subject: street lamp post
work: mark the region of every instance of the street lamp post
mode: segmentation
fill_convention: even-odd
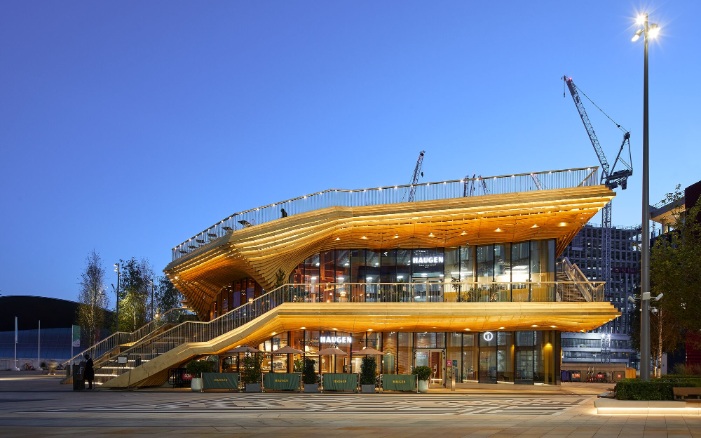
[[[648,20],[648,13],[638,16],[637,23],[640,27],[631,40],[636,42],[642,35],[644,42],[644,81],[643,114],[643,179],[642,202],[641,259],[641,305],[642,309],[641,320],[640,350],[641,354],[640,371],[641,380],[649,380],[650,376],[650,318],[649,311],[650,289],[650,243],[649,222],[650,218],[649,205],[649,135],[648,112],[648,42],[650,38],[656,37],[659,32],[659,27],[655,24],[650,24]]]
[[[115,262],[114,266],[114,270],[117,274],[117,278],[116,299],[115,311],[116,317],[116,331],[119,331],[119,301],[120,279],[120,264]]]
[[[151,313],[151,319],[153,322],[154,318],[154,283],[153,279],[150,279],[151,293]]]

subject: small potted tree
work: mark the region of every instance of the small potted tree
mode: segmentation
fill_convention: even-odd
[[[418,391],[425,394],[428,390],[428,382],[432,373],[431,368],[427,366],[418,366],[413,369],[412,374],[416,375],[418,380]]]
[[[310,393],[319,391],[317,376],[315,370],[315,360],[307,358],[305,357],[303,367],[302,376],[304,387],[304,392],[308,392]]]
[[[191,383],[191,387],[192,391],[199,392],[203,391],[202,373],[211,372],[213,371],[214,362],[206,360],[193,360],[187,363],[186,368],[187,373],[192,376]]]
[[[243,362],[242,360],[243,369],[241,373],[241,378],[246,392],[261,392],[261,383],[262,373],[261,368],[262,358],[257,355],[249,355],[244,357]]]
[[[375,393],[376,375],[376,358],[371,356],[366,356],[362,360],[360,377],[361,393]]]

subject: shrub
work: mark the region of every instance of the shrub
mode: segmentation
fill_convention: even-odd
[[[255,355],[249,355],[244,357],[242,362],[243,366],[243,369],[241,373],[241,381],[245,384],[252,384],[261,382],[262,374],[261,367],[262,361],[262,357]]]
[[[672,376],[666,376],[666,377],[644,381],[637,379],[625,379],[617,383],[614,390],[616,399],[623,400],[674,400],[673,387],[701,387],[701,379]]]
[[[371,356],[365,356],[362,361],[361,365],[360,384],[363,385],[375,385],[376,381],[376,358]]]
[[[426,366],[418,366],[413,369],[412,374],[413,374],[417,375],[418,379],[418,380],[422,380],[424,381],[429,379],[432,373],[432,369],[430,367]]]
[[[214,362],[206,360],[194,360],[189,362],[186,366],[187,373],[194,377],[199,378],[203,375],[201,374],[207,372],[212,372],[214,367]]]
[[[317,383],[317,378],[316,373],[314,368],[316,360],[305,358],[304,362],[303,371],[303,384],[312,384]]]

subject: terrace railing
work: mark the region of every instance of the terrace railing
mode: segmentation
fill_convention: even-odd
[[[428,201],[458,198],[475,194],[490,195],[599,185],[598,171],[597,167],[571,169],[486,177],[479,177],[447,181],[351,190],[343,189],[331,189],[235,213],[213,225],[176,246],[172,250],[172,260],[176,260],[211,242],[237,230],[261,224],[287,216],[332,207],[352,207],[403,203],[408,201],[410,189],[415,188],[414,201]],[[478,191],[467,188],[479,187]]]
[[[344,302],[362,303],[377,302],[415,303],[428,302],[551,302],[562,301],[574,296],[578,290],[577,281],[549,281],[545,282],[490,282],[404,283],[371,283],[286,284],[208,322],[186,322],[160,333],[145,337],[131,347],[121,352],[119,356],[127,358],[126,362],[119,363],[115,357],[103,366],[118,375],[173,349],[185,343],[210,341],[250,322],[285,302],[306,303],[321,303]],[[592,297],[593,301],[603,301],[603,292]],[[571,301],[585,301],[584,297],[567,299]]]

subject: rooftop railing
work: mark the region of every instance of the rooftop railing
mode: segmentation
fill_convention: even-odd
[[[331,189],[235,213],[222,220],[176,246],[172,250],[172,260],[176,260],[217,239],[237,230],[257,225],[291,215],[332,207],[353,207],[404,203],[409,202],[410,190],[415,187],[413,201],[428,201],[450,199],[463,197],[524,192],[540,190],[559,189],[599,185],[598,167],[588,167],[562,170],[485,177],[479,176],[457,180],[350,190],[346,189]]]

